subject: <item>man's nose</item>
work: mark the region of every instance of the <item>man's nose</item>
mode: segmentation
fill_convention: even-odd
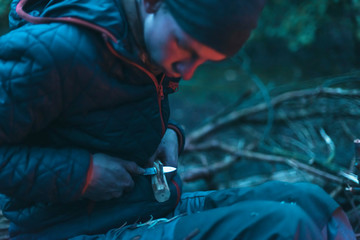
[[[198,59],[196,60],[189,61],[181,63],[180,62],[179,71],[181,75],[184,80],[190,80],[193,75],[195,71],[204,61]]]

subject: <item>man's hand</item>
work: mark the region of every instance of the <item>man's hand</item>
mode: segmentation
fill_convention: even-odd
[[[93,168],[89,184],[85,190],[83,194],[84,198],[90,199],[95,201],[108,200],[113,198],[117,198],[123,195],[123,193],[128,191],[133,188],[134,184],[131,174],[141,174],[145,171],[134,162],[127,161],[117,158],[106,155],[104,154],[98,153],[93,155]]]
[[[150,166],[153,166],[153,162],[158,159],[162,162],[165,167],[165,165],[167,166],[178,167],[178,140],[177,135],[175,131],[171,129],[167,129],[156,151],[152,157],[150,159]],[[166,174],[166,176],[171,178],[171,176],[175,175],[176,171],[172,174]]]

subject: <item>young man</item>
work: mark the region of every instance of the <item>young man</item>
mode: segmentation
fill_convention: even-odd
[[[155,159],[160,159],[164,164],[176,167],[178,154],[184,146],[182,130],[169,122],[168,95],[176,90],[180,78],[190,79],[197,67],[207,61],[219,61],[232,56],[238,51],[255,27],[264,2],[260,0],[72,0],[61,1],[48,0],[30,1],[14,0],[10,16],[11,32],[0,38],[0,194],[0,205],[5,216],[11,221],[10,236],[14,239],[185,239],[355,239],[346,217],[339,206],[320,188],[310,184],[269,183],[256,188],[181,194],[181,182],[176,174],[169,182],[171,198],[161,204],[154,199],[150,178],[142,175],[145,167],[152,166]]]

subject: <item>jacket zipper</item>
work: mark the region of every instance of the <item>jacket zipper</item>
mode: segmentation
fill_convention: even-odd
[[[125,62],[131,65],[136,67],[148,75],[154,84],[156,88],[158,101],[159,112],[161,121],[162,131],[162,136],[164,135],[166,130],[164,121],[162,113],[162,109],[161,102],[163,100],[164,96],[163,88],[162,84],[165,77],[165,73],[162,77],[159,84],[155,76],[155,75],[143,67],[135,63],[119,54],[112,46],[107,39],[111,39],[114,43],[118,42],[117,38],[109,31],[107,29],[80,19],[72,17],[61,17],[57,18],[41,17],[34,17],[27,13],[23,9],[24,5],[26,4],[28,0],[20,0],[16,7],[16,11],[19,16],[29,22],[36,24],[46,23],[53,22],[62,22],[75,23],[75,24],[87,27],[102,33],[104,39],[108,48],[111,52],[113,54]]]
[[[162,101],[164,97],[163,86],[162,86],[164,78],[165,78],[165,74],[164,73],[162,77],[160,83],[158,83],[158,82],[154,74],[153,74],[149,71],[143,67],[135,63],[124,57],[118,53],[116,51],[109,42],[105,39],[108,48],[115,56],[119,58],[123,61],[138,68],[148,75],[153,82],[157,91],[157,96],[159,111],[161,121],[162,129],[162,137],[165,133],[165,125],[162,113],[162,109],[161,102]]]

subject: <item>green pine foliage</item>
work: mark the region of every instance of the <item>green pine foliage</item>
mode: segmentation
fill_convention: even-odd
[[[258,39],[262,40],[268,38],[278,38],[286,41],[290,51],[296,51],[304,46],[311,45],[316,39],[318,32],[326,25],[336,22],[343,28],[349,29],[350,31],[354,30],[354,33],[358,41],[360,41],[360,0],[316,0],[318,1],[306,0],[289,1],[281,0],[268,0],[257,29],[253,35],[253,39]]]
[[[8,31],[8,16],[9,8],[11,0],[0,0],[0,35]]]

